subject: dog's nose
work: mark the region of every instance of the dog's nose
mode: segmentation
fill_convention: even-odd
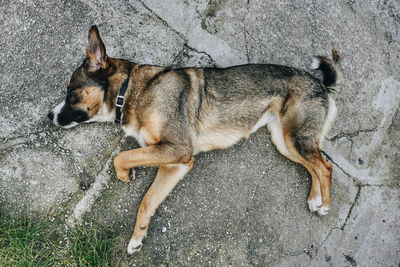
[[[49,112],[49,114],[47,115],[50,120],[53,121],[54,116],[53,112]]]

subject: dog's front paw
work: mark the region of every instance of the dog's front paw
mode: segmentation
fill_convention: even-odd
[[[123,168],[123,166],[121,162],[120,155],[118,155],[118,156],[114,158],[114,167],[116,174],[117,178],[123,182],[128,182],[135,177],[135,173],[134,169],[127,169]]]
[[[135,178],[135,171],[134,169],[126,170],[121,169],[119,170],[116,169],[116,174],[117,178],[123,182],[128,182],[133,179]]]
[[[142,246],[142,241],[133,239],[131,239],[128,245],[127,249],[127,253],[129,254],[133,254],[137,253],[141,250]]]

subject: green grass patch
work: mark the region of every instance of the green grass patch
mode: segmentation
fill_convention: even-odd
[[[116,244],[117,238],[95,230],[83,227],[67,231],[55,222],[51,222],[47,220],[32,218],[26,215],[10,216],[5,211],[0,211],[0,266],[106,266],[114,266],[119,265],[116,255]]]

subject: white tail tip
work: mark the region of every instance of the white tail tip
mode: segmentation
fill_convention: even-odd
[[[312,61],[310,67],[310,68],[314,70],[319,68],[320,67],[320,63],[321,63],[320,59],[316,57],[312,57]]]

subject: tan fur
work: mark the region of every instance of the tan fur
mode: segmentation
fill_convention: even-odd
[[[223,129],[215,128],[208,128],[204,133],[198,136],[195,136],[193,140],[194,148],[195,153],[212,150],[228,148],[234,144],[238,141],[243,138],[248,137],[245,133],[238,131],[228,131]]]
[[[263,64],[245,65],[222,69],[214,68],[194,68],[170,69],[158,66],[142,65],[120,59],[109,58],[95,25],[89,32],[89,43],[87,49],[87,58],[72,76],[67,100],[56,107],[54,118],[63,127],[73,127],[77,122],[110,121],[117,117],[115,105],[118,92],[124,83],[127,84],[122,111],[121,125],[126,134],[134,136],[142,147],[122,152],[113,159],[117,178],[124,182],[130,181],[129,173],[136,167],[147,166],[159,166],[157,176],[141,202],[137,216],[134,233],[128,246],[128,253],[138,252],[149,227],[149,223],[157,208],[175,186],[193,166],[195,154],[204,151],[228,148],[243,138],[247,138],[259,128],[267,125],[272,141],[282,155],[295,162],[303,165],[310,172],[312,184],[308,197],[310,210],[325,216],[330,206],[332,167],[321,155],[320,148],[322,141],[330,126],[335,114],[334,102],[329,95],[329,89],[305,71],[284,66]],[[318,57],[326,64],[332,64],[329,59]],[[335,62],[340,58],[334,51],[333,55]]]
[[[115,73],[109,77],[109,90],[107,90],[105,103],[106,103],[109,110],[114,110],[115,108],[115,101],[119,88],[120,88],[127,77],[128,76],[124,73]]]
[[[95,86],[89,86],[80,91],[80,96],[78,96],[82,99],[77,106],[77,107],[83,110],[87,110],[89,114],[90,117],[92,117],[98,113],[102,106],[104,92],[99,87]]]
[[[139,128],[139,125],[137,113],[137,105],[139,96],[143,95],[143,90],[145,90],[148,82],[164,69],[164,68],[158,66],[154,66],[135,64],[131,72],[130,80],[127,88],[135,88],[135,90],[128,90],[125,95],[126,103],[123,108],[123,124],[127,123],[132,125],[132,127]],[[119,86],[115,91],[115,97],[119,89]],[[142,98],[139,100],[145,102],[147,100]]]
[[[312,184],[310,192],[308,198],[309,200],[322,195],[322,206],[330,209],[331,199],[330,195],[331,189],[331,184],[332,168],[327,168],[330,164],[324,160],[318,148],[315,155],[311,158],[305,158],[301,156],[295,147],[292,138],[287,131],[284,135],[285,143],[287,147],[291,154],[295,159],[294,161],[299,163],[303,165],[309,172],[312,178]]]
[[[162,129],[161,126],[163,121],[161,115],[158,113],[153,113],[146,116],[146,117],[142,123],[142,126],[139,131],[139,134],[142,138],[146,145],[153,145],[159,143],[161,140],[161,133]]]
[[[154,214],[157,208],[163,201],[172,190],[179,181],[189,172],[195,162],[193,156],[188,163],[184,164],[174,164],[164,165],[160,166],[156,177],[153,183],[143,198],[140,204],[137,216],[134,232],[131,239],[142,241],[146,234],[150,220],[150,219]]]

